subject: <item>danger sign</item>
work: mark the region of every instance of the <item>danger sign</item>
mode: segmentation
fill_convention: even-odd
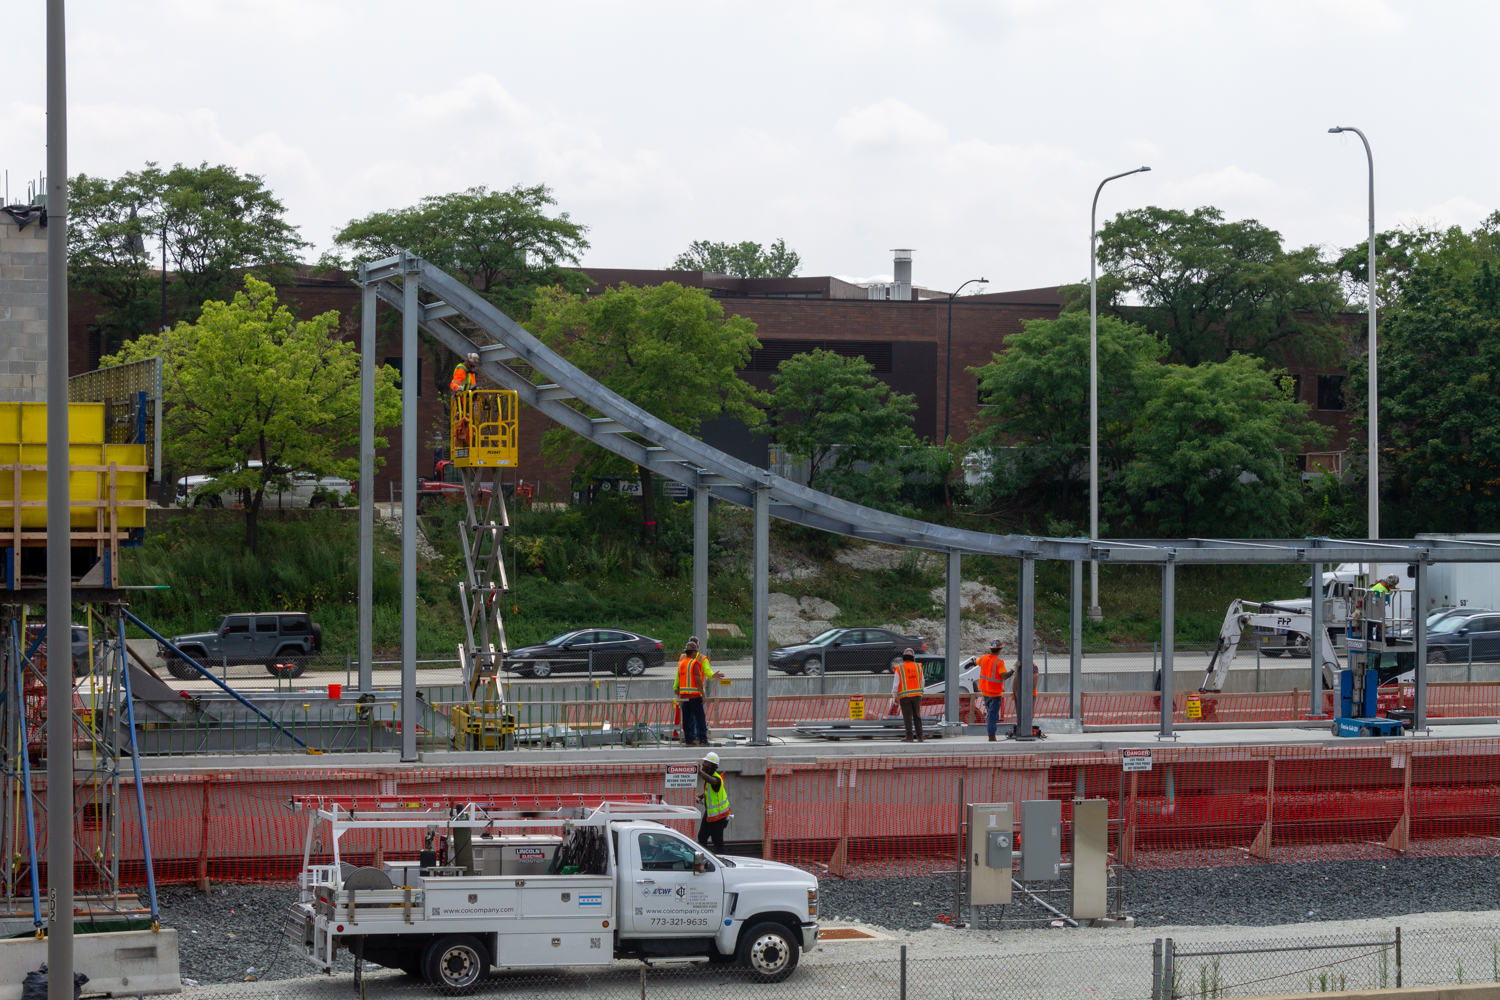
[[[1121,751],[1122,757],[1122,769],[1126,772],[1148,772],[1152,770],[1152,750],[1148,748],[1141,749],[1125,749]]]
[[[687,764],[675,764],[668,766],[665,777],[665,787],[669,789],[696,788],[698,770],[695,765]]]

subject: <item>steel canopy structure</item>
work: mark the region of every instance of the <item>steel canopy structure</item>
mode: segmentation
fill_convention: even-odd
[[[1171,646],[1176,565],[1374,563],[1410,563],[1419,596],[1413,607],[1425,607],[1426,567],[1433,562],[1500,562],[1500,544],[1431,538],[1375,541],[1319,538],[1279,539],[1120,539],[1054,538],[964,530],[895,515],[825,494],[728,455],[661,420],[608,389],[554,351],[471,288],[420,257],[405,253],[359,267],[356,283],[364,287],[366,309],[377,300],[403,312],[404,328],[421,327],[458,356],[477,353],[486,376],[550,419],[627,460],[695,491],[694,631],[702,637],[706,631],[707,546],[706,500],[710,496],[754,511],[753,575],[753,742],[766,742],[768,535],[769,517],[879,543],[941,552],[946,555],[947,631],[945,654],[950,665],[959,661],[957,612],[961,557],[970,554],[1020,559],[1018,659],[1031,661],[1034,642],[1034,566],[1036,559],[1073,563],[1071,672],[1074,718],[1080,718],[1081,569],[1084,561],[1161,566],[1163,575],[1162,736],[1171,736]],[[369,623],[369,536],[373,531],[373,505],[361,504],[360,622]],[[1418,726],[1425,727],[1425,620],[1417,615]],[[1028,671],[1017,671],[1018,734],[1030,734],[1031,679]],[[373,393],[362,394],[363,443],[373,441]],[[403,663],[403,704],[414,703],[414,664]],[[367,343],[362,353],[365,385],[373,384],[374,352]],[[403,727],[403,759],[416,759],[414,728]],[[957,685],[948,686],[946,718],[957,720]],[[415,620],[415,590],[403,594],[403,619]],[[408,470],[402,497],[415,495],[414,473]],[[403,531],[403,550],[411,547],[414,566],[414,532]],[[374,335],[373,315],[363,317],[366,338]],[[544,381],[539,383],[511,363],[523,364]],[[362,459],[373,458],[373,446],[361,443]],[[470,328],[490,338],[488,344],[474,341]],[[1321,688],[1321,674],[1314,669],[1313,690]],[[415,426],[405,429],[404,439],[415,440]],[[434,297],[422,303],[417,291]]]

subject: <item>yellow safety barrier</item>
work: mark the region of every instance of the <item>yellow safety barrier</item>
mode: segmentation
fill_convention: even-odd
[[[461,468],[478,467],[482,468],[513,467],[518,466],[518,394],[512,390],[470,390],[452,395],[450,414],[450,451],[454,465]]]

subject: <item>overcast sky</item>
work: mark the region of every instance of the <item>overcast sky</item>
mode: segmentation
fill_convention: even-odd
[[[1329,0],[1282,2],[977,2],[537,3],[359,0],[74,0],[69,5],[70,171],[113,176],[147,162],[224,163],[265,177],[317,253],[347,219],[473,185],[548,184],[573,218],[590,226],[586,266],[663,267],[693,239],[785,241],[802,255],[804,273],[870,279],[890,275],[890,247],[915,247],[915,282],[940,289],[983,275],[994,292],[1086,278],[1090,198],[1101,177],[1146,163],[1153,172],[1111,183],[1100,202],[1101,220],[1127,207],[1217,205],[1232,217],[1258,217],[1296,245],[1351,246],[1366,232],[1366,162],[1357,136],[1325,134],[1331,124],[1363,127],[1375,147],[1378,224],[1474,224],[1500,205],[1493,70],[1500,4]],[[0,98],[0,166],[9,169],[12,200],[44,164],[44,0],[7,0],[2,11],[7,86]]]

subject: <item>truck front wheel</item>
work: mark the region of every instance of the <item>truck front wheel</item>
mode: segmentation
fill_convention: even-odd
[[[751,927],[741,937],[738,950],[738,962],[756,982],[775,983],[785,980],[797,967],[799,956],[799,948],[793,933],[783,923],[765,922]]]
[[[423,969],[427,982],[438,987],[445,995],[461,995],[471,993],[489,973],[488,955],[478,940],[468,935],[451,935],[439,938],[429,946],[423,960]]]

